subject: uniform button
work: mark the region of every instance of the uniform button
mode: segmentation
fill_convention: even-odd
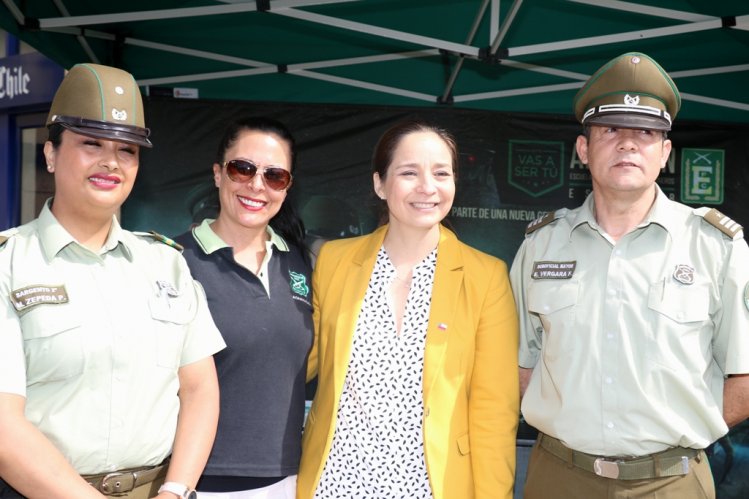
[[[608,289],[607,292],[610,296],[612,296],[616,295],[616,290],[614,289]]]
[[[614,253],[616,256],[620,256],[622,253],[622,251],[618,249],[614,251]]]
[[[615,336],[616,335],[612,332],[608,332],[607,334],[607,338],[609,339],[613,339]]]
[[[547,312],[550,310],[550,306],[548,305],[544,305],[543,307],[544,311],[548,311]]]
[[[606,428],[613,429],[614,427],[614,423],[612,422],[608,422],[606,426],[608,427]]]
[[[606,377],[605,380],[606,384],[611,384],[613,383],[613,379],[610,377]]]

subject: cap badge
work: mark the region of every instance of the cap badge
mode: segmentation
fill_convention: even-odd
[[[115,93],[119,95],[123,95],[124,93],[124,89],[120,86],[116,86],[114,89]]]
[[[113,119],[120,121],[124,121],[127,120],[127,111],[123,109],[124,110],[118,110],[114,108],[112,110],[112,115]]]
[[[634,64],[638,64],[640,61],[641,60],[639,56],[634,56],[631,58],[631,62]]]
[[[635,106],[639,105],[640,98],[638,95],[632,96],[631,97],[628,93],[624,97],[624,101],[625,105],[631,106]]]
[[[695,269],[689,265],[683,264],[678,264],[675,268],[673,276],[676,281],[683,283],[681,284],[690,285],[694,283],[694,275]]]

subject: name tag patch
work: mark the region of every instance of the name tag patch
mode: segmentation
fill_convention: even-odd
[[[531,274],[532,279],[569,279],[573,276],[576,265],[576,261],[563,262],[549,261],[542,261],[538,262],[534,262]]]
[[[11,291],[10,296],[11,301],[16,310],[20,312],[31,307],[42,304],[60,304],[69,302],[67,293],[64,285],[51,285],[37,284]]]

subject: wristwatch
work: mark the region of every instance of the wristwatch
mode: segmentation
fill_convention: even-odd
[[[182,499],[197,499],[197,494],[195,490],[190,488],[186,485],[180,483],[174,482],[164,482],[158,490],[159,494],[164,491],[172,493],[176,495]]]

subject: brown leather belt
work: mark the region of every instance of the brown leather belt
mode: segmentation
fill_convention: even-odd
[[[83,475],[82,477],[91,485],[104,495],[112,495],[126,493],[142,485],[150,483],[159,478],[166,476],[168,465],[168,460],[160,465],[152,467],[136,468],[94,475]]]
[[[560,440],[540,433],[538,437],[540,447],[557,457],[579,468],[605,478],[624,480],[633,480],[684,475],[688,474],[690,469],[689,460],[694,458],[701,459],[702,450],[678,447],[645,456],[626,458],[597,456],[573,450],[564,445]]]

